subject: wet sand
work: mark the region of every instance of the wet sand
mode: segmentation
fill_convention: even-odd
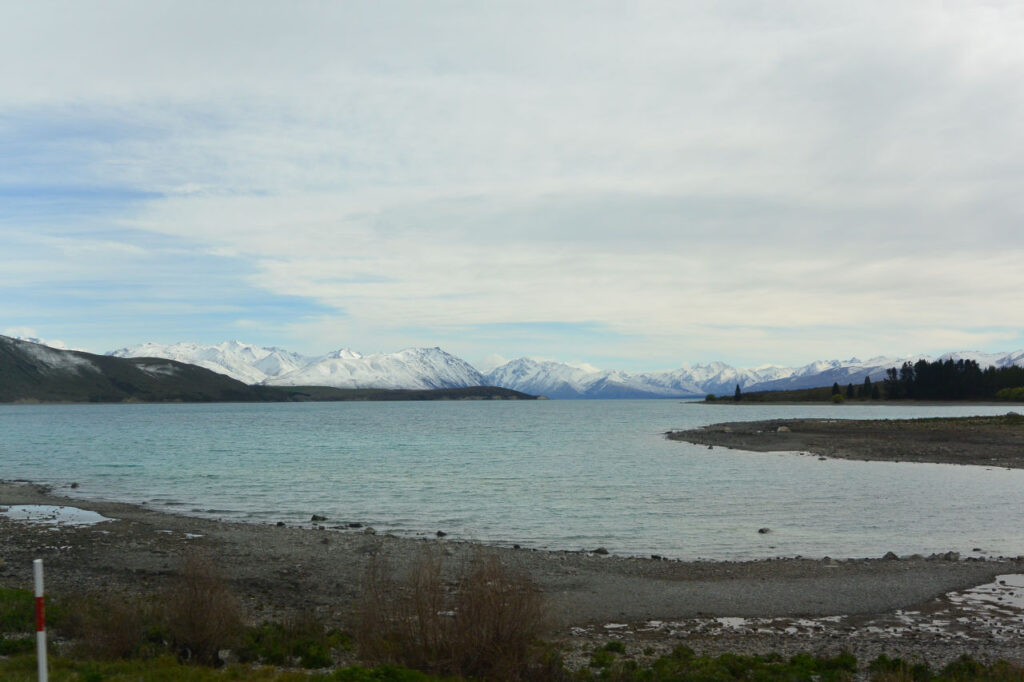
[[[0,517],[0,585],[30,587],[32,558],[44,558],[51,594],[111,589],[140,594],[158,591],[175,577],[182,553],[198,549],[214,559],[254,621],[305,612],[344,625],[352,615],[368,560],[376,554],[400,574],[427,548],[445,558],[447,567],[455,569],[484,551],[496,554],[507,567],[525,573],[540,587],[552,616],[552,635],[572,650],[614,637],[659,651],[683,642],[700,651],[794,652],[851,649],[864,655],[918,651],[945,657],[964,650],[988,657],[1024,658],[1021,637],[968,639],[917,633],[913,638],[891,637],[858,623],[879,623],[905,609],[925,609],[946,594],[994,581],[999,575],[1024,573],[1024,557],[958,560],[954,557],[829,560],[783,559],[742,562],[693,562],[486,547],[471,543],[403,538],[366,533],[364,529],[332,529],[330,519],[302,527],[242,524],[180,516],[139,506],[98,500],[68,499],[32,484],[0,482],[0,507],[18,504],[63,504],[94,511],[114,520],[87,526],[43,526]],[[721,632],[719,617],[777,619],[753,632]],[[793,627],[794,620],[842,615],[848,618],[841,623],[825,620],[820,632]]]

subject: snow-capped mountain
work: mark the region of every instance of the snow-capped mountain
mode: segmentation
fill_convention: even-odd
[[[363,355],[347,349],[336,351],[291,372],[264,380],[267,385],[314,386],[329,386],[341,388],[374,388],[419,389],[457,388],[486,385],[483,375],[466,362],[438,348],[409,348],[396,353]]]
[[[340,349],[319,357],[309,357],[278,348],[257,346],[236,341],[229,341],[216,345],[206,345],[185,342],[169,345],[146,343],[109,352],[109,356],[128,358],[150,357],[171,359],[200,366],[248,383],[284,386],[316,385],[343,388],[392,388],[415,389],[454,388],[485,385],[483,376],[466,362],[437,348],[407,349],[396,353],[363,355],[350,349]]]
[[[166,345],[148,343],[107,353],[122,358],[157,357],[195,364],[249,383],[283,386],[331,386],[341,388],[392,388],[415,389],[454,388],[484,385],[495,386],[553,398],[660,398],[731,394],[737,384],[745,391],[794,389],[863,383],[865,376],[875,381],[884,379],[889,368],[932,358],[924,355],[902,357],[817,361],[798,367],[767,365],[751,368],[737,368],[721,362],[693,365],[684,364],[677,369],[639,373],[529,358],[511,360],[483,374],[464,361],[438,348],[411,348],[395,353],[362,354],[346,348],[318,357],[309,357],[277,348],[263,348],[232,340],[215,346],[186,343]],[[971,359],[986,367],[1024,366],[1024,350],[1007,353],[953,352],[938,359]]]
[[[498,367],[484,376],[489,384],[556,398],[641,398],[701,396],[710,393],[732,391],[737,383],[742,386],[783,376],[794,370],[768,365],[754,369],[737,369],[720,362],[693,366],[685,365],[679,369],[656,372],[634,373],[618,370],[600,370],[589,367],[584,368],[551,361],[540,361],[529,358],[520,358]]]
[[[865,361],[854,358],[847,360],[816,361],[800,367],[791,368],[767,364],[754,368],[738,368],[719,362],[691,366],[685,364],[679,369],[641,373],[612,370],[581,369],[562,363],[521,358],[495,368],[484,377],[489,384],[553,398],[619,398],[690,397],[711,394],[731,394],[737,384],[745,391],[800,389],[827,386],[837,382],[841,385],[863,383],[865,376],[875,381],[884,379],[889,368],[899,367],[905,362],[932,361],[931,356],[918,355],[903,357],[878,357]],[[1024,350],[1007,353],[982,353],[966,351],[946,354],[938,359],[973,359],[983,367],[1024,366]]]
[[[169,345],[145,343],[108,352],[110,356],[126,358],[152,357],[170,359],[203,367],[250,384],[256,384],[294,371],[310,364],[315,359],[277,348],[260,347],[236,341],[228,341],[217,345],[207,345],[185,342]]]
[[[907,362],[913,364],[921,360],[928,362],[951,360],[972,360],[978,363],[982,368],[1019,366],[1024,368],[1024,350],[1004,353],[984,353],[973,351],[961,351],[944,354],[936,358],[923,354],[900,357],[890,357],[880,356],[864,361],[855,358],[845,361],[821,361],[812,363],[796,369],[790,376],[752,384],[748,386],[740,385],[747,390],[783,390],[819,387],[837,383],[841,385],[862,383],[866,377],[874,381],[883,381],[889,368],[898,368]]]
[[[519,385],[531,386],[532,395],[542,395],[552,398],[582,398],[601,379],[602,373],[595,368],[573,366],[552,361],[543,361],[530,358],[520,358],[508,362],[492,370],[483,377],[486,384],[503,387],[510,387]]]
[[[974,351],[965,351],[949,353],[942,355],[938,359],[943,361],[950,359],[956,361],[961,359],[966,360],[972,360],[978,363],[982,367],[992,366],[999,368],[1003,367],[1020,366],[1024,367],[1024,349],[1006,353],[985,353]]]

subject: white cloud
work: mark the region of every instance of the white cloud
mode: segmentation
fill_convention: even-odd
[[[24,340],[62,350],[81,350],[79,349],[70,349],[66,343],[60,340],[54,339],[47,340],[39,337],[35,329],[30,327],[10,327],[4,329],[2,333],[3,335]]]
[[[336,319],[295,319],[288,329],[372,351],[431,342],[403,330],[429,335],[502,323],[565,323],[597,326],[623,338],[592,341],[593,353],[684,357],[686,353],[742,352],[730,336],[739,327],[765,352],[759,361],[845,353],[848,344],[890,354],[889,343],[1001,342],[983,329],[1024,327],[1017,293],[1024,288],[1019,177],[1024,168],[1023,10],[1015,4],[855,3],[645,3],[634,8],[591,3],[354,3],[294,6],[272,3],[52,3],[12,8],[0,38],[0,111],[18,120],[38,114],[57,127],[79,125],[79,133],[46,140],[51,154],[75,157],[74,181],[159,194],[115,215],[117,227],[173,236],[200,251],[250,263],[249,282],[273,294],[300,297],[338,310]],[[122,268],[149,256],[97,238],[88,247]],[[96,273],[80,249],[81,269],[66,268],[64,278]],[[251,329],[281,327],[241,314]],[[472,349],[474,358],[506,348]]]
[[[482,373],[487,373],[494,369],[507,363],[509,359],[497,354],[489,354],[480,361],[473,365]]]

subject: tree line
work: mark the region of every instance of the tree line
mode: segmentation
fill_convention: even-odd
[[[975,360],[950,360],[929,361],[921,360],[915,363],[905,362],[900,368],[889,368],[883,381],[872,382],[871,377],[865,377],[861,385],[850,383],[843,388],[837,381],[830,387],[745,393],[737,383],[732,400],[738,402],[835,402],[878,400],[1000,400],[1024,402],[1024,367],[1013,366],[981,368]],[[707,402],[729,399],[725,396],[718,398],[712,394],[706,397]]]
[[[890,367],[884,381],[886,398],[893,399],[941,400],[982,400],[1003,397],[1024,386],[1024,368],[1015,366],[995,368],[989,367],[982,369],[976,361],[963,359],[957,360],[948,359],[931,362],[920,360],[915,363],[906,362],[898,369]]]

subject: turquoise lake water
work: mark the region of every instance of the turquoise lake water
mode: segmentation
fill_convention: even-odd
[[[747,453],[666,441],[664,431],[716,422],[794,416],[853,418],[893,418],[1006,413],[1007,407],[732,406],[661,401],[392,402],[361,403],[0,406],[0,478],[81,486],[67,494],[142,503],[180,513],[248,522],[307,523],[313,513],[329,517],[328,525],[359,521],[380,531],[415,536],[444,531],[452,537],[509,545],[571,550],[605,547],[613,553],[687,558],[738,559],[778,556],[855,557],[957,551],[970,555],[1024,555],[1024,471],[986,467],[831,460],[791,453]]]

